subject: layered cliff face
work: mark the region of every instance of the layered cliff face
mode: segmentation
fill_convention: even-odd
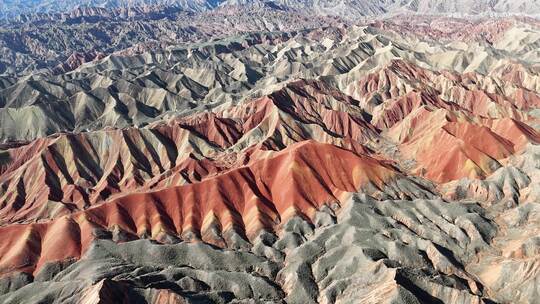
[[[530,303],[536,301],[540,275],[540,214],[537,207],[540,197],[540,73],[537,47],[540,36],[536,20],[524,18],[507,18],[488,21],[415,16],[390,19],[369,25],[341,25],[297,31],[255,32],[204,42],[147,50],[124,49],[110,56],[94,50],[75,54],[62,65],[26,76],[0,76],[0,303]],[[466,36],[459,32],[460,28],[476,29]]]

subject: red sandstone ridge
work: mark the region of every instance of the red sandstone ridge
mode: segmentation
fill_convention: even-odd
[[[74,70],[80,66],[85,63],[104,58],[106,56],[102,52],[91,51],[89,52],[75,52],[68,57],[65,62],[62,63],[53,68],[52,72],[56,74],[60,74]]]
[[[474,178],[484,178],[501,166],[500,161],[520,151],[528,143],[540,143],[540,134],[522,122],[507,118],[498,120],[484,119],[478,119],[459,112],[454,112],[441,109],[433,111],[421,106],[404,120],[388,131],[400,144],[401,151],[405,157],[416,160],[416,173],[436,182],[445,182],[465,177]]]
[[[411,92],[403,96],[388,100],[382,107],[375,109],[373,114],[374,116],[372,123],[379,128],[384,129],[390,128],[401,121],[413,111],[418,108],[423,107],[434,109],[446,109],[450,110],[454,109],[459,110],[461,108],[457,105],[446,102],[437,96],[432,96],[424,93],[416,92]]]
[[[385,128],[391,127],[395,122],[399,121],[409,114],[412,108],[424,105],[448,109],[466,111],[482,117],[497,118],[509,117],[521,120],[528,118],[526,111],[540,107],[540,95],[533,90],[532,86],[527,87],[523,81],[509,81],[498,86],[494,85],[494,78],[503,77],[512,78],[512,72],[503,68],[493,72],[493,76],[487,76],[473,72],[462,74],[449,71],[433,71],[402,60],[392,60],[388,65],[369,74],[350,86],[351,94],[360,99],[364,107],[370,111],[374,111],[374,122],[378,127]],[[517,65],[512,65],[516,71],[524,67]]]
[[[519,81],[505,83],[497,87],[493,87],[494,78],[476,73],[461,74],[447,71],[432,71],[401,60],[393,60],[389,65],[364,77],[357,83],[350,86],[351,91],[372,114],[371,124],[379,128],[398,145],[403,159],[413,160],[415,164],[412,172],[439,183],[460,179],[465,177],[483,179],[500,167],[503,160],[523,149],[527,143],[540,143],[540,134],[524,122],[531,119],[529,110],[537,108],[538,95],[523,87]]]
[[[165,242],[168,237],[180,236],[185,239],[199,239],[221,246],[234,246],[234,238],[230,238],[233,233],[252,239],[261,229],[273,231],[279,224],[294,215],[301,215],[309,219],[322,204],[342,201],[348,193],[355,192],[364,186],[381,189],[398,174],[392,168],[368,156],[351,152],[328,144],[306,141],[291,146],[279,152],[260,152],[248,165],[205,180],[201,182],[150,192],[128,194],[95,207],[43,223],[15,225],[0,228],[0,234],[7,237],[0,245],[0,272],[4,274],[14,271],[37,272],[45,262],[78,258],[83,254],[99,229],[134,237],[147,237]]]
[[[358,101],[320,82],[303,80],[292,82],[269,96],[216,111],[192,115],[154,124],[142,129],[110,130],[77,134],[63,134],[34,141],[20,147],[6,150],[7,159],[0,169],[0,183],[5,190],[0,193],[0,223],[5,224],[50,219],[86,209],[125,193],[155,190],[197,182],[220,173],[246,164],[253,158],[252,153],[260,149],[279,150],[297,142],[312,139],[360,152],[367,151],[363,145],[371,145],[381,139],[378,128],[384,130],[401,148],[404,157],[417,161],[416,173],[438,182],[468,177],[482,178],[500,166],[499,161],[519,151],[527,142],[538,142],[537,132],[516,119],[489,119],[485,109],[499,108],[504,109],[511,108],[516,117],[526,116],[511,103],[492,99],[483,110],[469,98],[465,99],[455,98],[453,102],[446,101],[438,95],[438,79],[445,77],[456,84],[450,88],[467,90],[457,84],[463,82],[466,77],[448,73],[436,73],[402,61],[393,61],[388,67],[368,76],[359,82],[362,95],[370,98],[376,94],[382,97],[384,102],[373,109],[371,123],[367,119],[367,114],[359,108]],[[442,151],[451,152],[447,163],[441,162],[439,156]],[[487,135],[480,142],[470,137],[478,134]],[[509,112],[499,111],[501,116]]]
[[[75,134],[62,134],[33,141],[20,147],[6,150],[6,160],[0,168],[0,184],[4,190],[0,192],[0,224],[32,221],[57,217],[85,209],[100,203],[120,193],[163,188],[200,181],[224,170],[244,165],[250,158],[253,149],[279,150],[293,143],[311,139],[344,147],[357,151],[364,151],[363,144],[367,144],[379,137],[377,129],[364,120],[363,113],[354,106],[355,100],[320,83],[311,81],[299,81],[290,84],[272,95],[219,111],[197,114],[154,124],[146,128],[130,128],[122,130],[107,130]]]
[[[485,40],[491,43],[498,40],[504,33],[518,22],[516,19],[512,18],[487,19],[471,20],[447,17],[445,16],[415,16],[403,15],[381,21],[374,22],[371,25],[378,28],[394,31],[398,33],[413,36],[420,36],[440,41],[463,41],[467,42],[474,41],[481,41]]]

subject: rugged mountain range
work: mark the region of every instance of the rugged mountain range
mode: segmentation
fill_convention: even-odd
[[[93,60],[97,54],[111,54],[121,51],[135,52],[224,38],[239,34],[267,31],[288,32],[347,24],[364,25],[372,23],[374,18],[383,19],[400,14],[416,13],[446,16],[450,11],[456,15],[479,14],[484,16],[480,21],[471,19],[472,23],[485,22],[488,15],[521,15],[524,11],[530,16],[540,12],[540,5],[533,1],[520,2],[476,1],[467,4],[459,2],[437,3],[431,1],[406,3],[393,1],[354,1],[350,2],[288,1],[251,1],[210,3],[193,1],[183,2],[135,2],[110,4],[104,3],[99,6],[82,5],[68,9],[54,2],[58,11],[31,10],[26,14],[20,14],[10,18],[0,19],[0,73],[15,76],[27,75],[31,73],[69,68],[73,62],[84,62]],[[45,6],[47,1],[38,3]]]
[[[540,268],[540,22],[533,16],[539,7],[535,1],[326,1],[128,2],[31,2],[0,4],[0,9],[7,18],[0,23],[0,303],[510,303],[536,303],[539,294]],[[448,15],[483,13],[475,17],[452,17]]]
[[[540,3],[536,0],[519,0],[515,1],[505,0],[460,0],[456,1],[444,0],[351,0],[344,1],[326,0],[273,0],[272,2],[283,8],[296,9],[320,14],[352,17],[373,16],[390,13],[412,12],[426,14],[526,14],[540,14]],[[134,1],[118,0],[97,1],[93,0],[76,1],[72,0],[54,1],[20,1],[2,0],[0,4],[1,18],[11,18],[22,14],[43,13],[53,13],[64,12],[80,8],[91,8],[95,7],[108,9],[121,8],[129,8],[152,5],[162,5],[173,6],[185,11],[199,12],[230,5],[250,5],[269,1],[265,0],[138,0]]]
[[[540,276],[539,242],[540,154],[539,110],[540,106],[539,28],[535,19],[514,17],[472,20],[443,17],[401,16],[357,25],[330,18],[299,21],[290,26],[324,21],[325,27],[241,33],[242,22],[223,29],[224,38],[198,42],[117,51],[107,54],[96,50],[75,56],[52,70],[0,77],[0,303],[534,303]],[[227,10],[212,12],[221,19]]]
[[[12,76],[28,75],[37,71],[57,73],[75,68],[80,64],[94,59],[100,54],[113,54],[117,52],[135,54],[150,50],[156,50],[170,46],[187,45],[194,42],[203,42],[256,32],[287,32],[332,26],[343,23],[338,18],[321,16],[315,17],[296,12],[275,9],[267,3],[259,6],[230,6],[196,14],[182,11],[172,7],[164,6],[140,7],[128,10],[82,9],[66,14],[58,14],[34,16],[19,22],[5,22],[0,29],[0,73]]]
[[[106,0],[102,1],[94,0],[70,0],[52,1],[30,0],[26,1],[2,0],[0,3],[0,18],[5,19],[17,18],[23,15],[42,14],[46,15],[51,14],[62,13],[80,9],[84,10],[105,9],[114,9],[121,8],[128,9],[149,6],[157,5],[162,6],[173,6],[179,9],[193,11],[200,11],[213,8],[217,5],[218,1],[194,0]]]
[[[58,68],[59,75],[47,73],[21,77],[3,77],[0,93],[1,116],[5,126],[0,132],[1,142],[25,141],[63,131],[95,130],[108,126],[127,127],[132,125],[141,126],[161,119],[169,113],[180,113],[232,103],[271,93],[289,80],[319,78],[358,99],[365,99],[366,92],[359,92],[353,82],[375,68],[388,65],[395,59],[407,59],[417,66],[453,70],[459,73],[479,72],[479,83],[475,89],[485,91],[487,87],[492,86],[484,95],[488,102],[497,94],[526,104],[533,96],[532,92],[537,89],[536,84],[525,89],[510,83],[497,83],[494,79],[501,77],[501,71],[518,61],[526,61],[528,68],[538,63],[538,30],[529,28],[531,24],[514,21],[511,29],[502,18],[500,33],[489,31],[478,25],[477,41],[452,41],[453,37],[421,41],[414,37],[398,37],[395,32],[382,33],[379,28],[372,26],[334,27],[296,32],[259,32],[197,44],[178,46],[136,54],[126,51],[107,56],[93,63],[86,64],[66,73]],[[436,83],[431,86],[442,92],[433,97],[449,98],[472,110],[472,100],[476,95],[455,89],[443,92]],[[504,106],[492,105],[481,114],[496,113],[491,107],[500,107],[498,117],[524,115]],[[376,94],[365,104],[372,109],[379,101]],[[404,89],[407,94],[421,93],[423,89]],[[458,28],[469,24],[456,21],[453,25]],[[390,28],[401,21],[397,20],[382,28]],[[493,42],[484,40],[487,34],[492,35]],[[472,86],[465,78],[462,86]],[[428,83],[416,83],[421,87]]]

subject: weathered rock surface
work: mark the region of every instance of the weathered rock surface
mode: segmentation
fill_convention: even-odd
[[[286,6],[264,3],[193,12],[168,12],[166,6],[114,10],[80,9],[65,18],[57,38],[80,27],[101,28],[116,17],[108,32],[136,23],[141,34],[121,36],[109,53],[95,46],[72,54],[38,72],[31,66],[23,74],[13,68],[35,58],[17,60],[8,74],[0,77],[0,303],[515,303],[537,303],[540,272],[540,115],[539,22],[529,17],[460,19],[441,16],[402,16],[361,25],[329,17],[302,18],[293,1]],[[28,16],[0,34],[4,38],[16,29],[54,24],[55,15]],[[162,39],[186,22],[165,18],[169,14],[194,17],[190,21],[207,27],[182,28],[192,38],[173,37],[164,44]],[[436,6],[416,0],[405,9],[416,11],[445,11],[454,5],[440,0]],[[468,7],[498,11],[504,1]],[[25,42],[39,51],[41,38],[35,36]],[[148,45],[129,45],[134,38],[148,41]],[[309,6],[322,15],[322,2]],[[202,39],[198,43],[177,44]]]

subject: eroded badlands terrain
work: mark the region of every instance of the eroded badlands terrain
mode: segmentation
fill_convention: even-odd
[[[521,17],[470,20],[441,17],[398,17],[361,24],[344,24],[336,18],[298,21],[299,28],[255,31],[201,42],[82,55],[64,64],[18,75],[15,67],[0,77],[0,303],[534,303],[538,301],[540,281],[540,29],[536,19]],[[308,26],[314,22],[326,22],[324,26]]]

